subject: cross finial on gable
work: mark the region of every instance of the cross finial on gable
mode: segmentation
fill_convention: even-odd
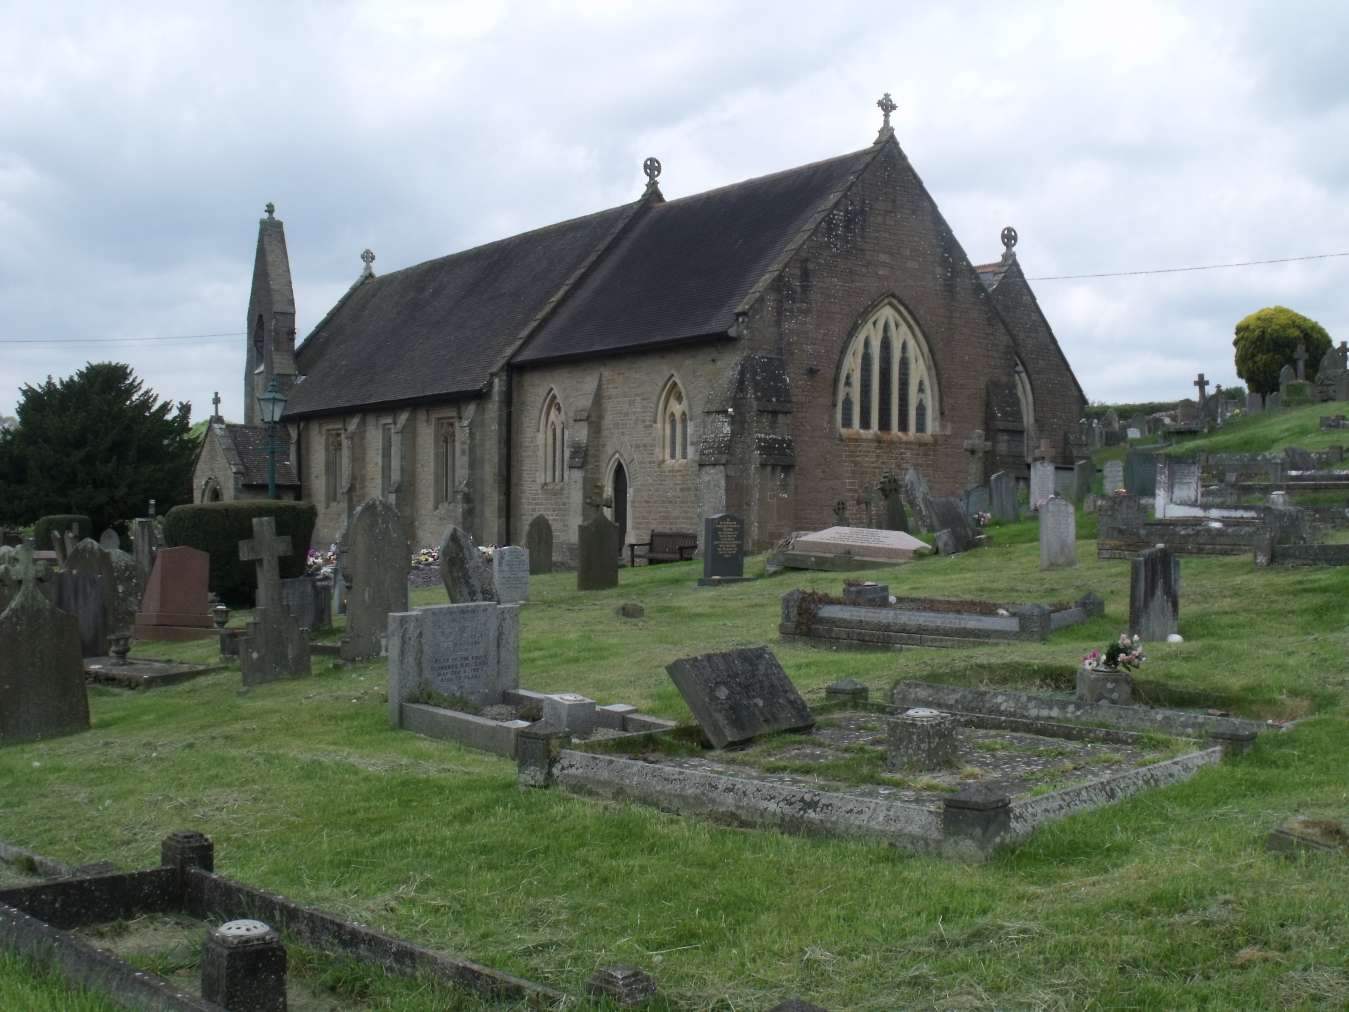
[[[893,129],[890,122],[890,116],[898,107],[891,97],[890,93],[886,92],[876,103],[883,113],[883,122],[877,139],[880,140],[893,134]]]
[[[269,201],[265,206],[264,210],[269,220],[274,220],[275,204]]]
[[[361,253],[360,258],[364,264],[362,272],[364,276],[373,274],[373,263],[376,257],[373,251],[367,248]]]

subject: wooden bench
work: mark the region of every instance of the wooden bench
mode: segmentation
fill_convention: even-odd
[[[646,548],[645,558],[648,565],[663,562],[689,561],[697,550],[697,537],[696,533],[661,531],[652,530],[649,535],[649,540],[644,543],[634,543],[629,545],[630,555],[630,566],[636,567],[635,553],[637,548]]]

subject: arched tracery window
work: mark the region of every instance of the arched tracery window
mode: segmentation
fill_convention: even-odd
[[[868,431],[928,435],[936,426],[939,410],[935,371],[927,344],[913,321],[895,304],[887,302],[872,313],[857,330],[843,359],[837,394],[837,424],[841,430]]]
[[[666,461],[676,461],[687,460],[689,456],[689,413],[682,389],[676,380],[671,378],[666,385],[660,399],[657,417],[661,435],[661,460]]]
[[[541,476],[544,483],[559,483],[565,481],[566,463],[565,419],[563,408],[555,391],[550,391],[545,401],[540,428],[542,456]]]

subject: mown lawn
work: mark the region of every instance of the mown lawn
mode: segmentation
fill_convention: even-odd
[[[220,872],[576,994],[597,964],[634,963],[655,974],[669,1009],[760,1010],[794,994],[833,1009],[958,1008],[1343,1008],[1349,1000],[1349,860],[1279,858],[1263,851],[1266,831],[1292,815],[1349,818],[1349,570],[1254,570],[1250,557],[1183,560],[1182,645],[1153,644],[1143,676],[1159,697],[1263,718],[1312,717],[1292,732],[1265,736],[1251,755],[1201,772],[1193,781],[1055,824],[984,866],[961,866],[872,845],[731,829],[650,811],[517,788],[511,762],[388,728],[381,665],[342,668],[316,658],[314,678],[240,693],[237,669],[144,695],[93,689],[91,733],[0,752],[0,837],[72,863],[109,859],[129,868],[152,864],[166,832],[193,827],[214,837]],[[779,595],[796,585],[839,591],[843,576],[791,573],[715,590],[694,589],[695,563],[623,571],[619,590],[577,594],[572,573],[536,577],[522,620],[522,684],[540,690],[570,690],[686,720],[689,714],[662,669],[671,658],[743,645],[770,643],[809,701],[831,681],[851,674],[879,692],[900,677],[1027,686],[1067,685],[1080,655],[1121,632],[1127,615],[1128,562],[1097,562],[1094,541],[1080,541],[1078,568],[1040,573],[1033,523],[995,528],[993,548],[871,573],[899,592],[1055,602],[1094,591],[1106,600],[1106,617],[1034,645],[896,654],[831,652],[776,644]],[[448,996],[348,969],[329,972],[358,1008],[445,1009]],[[9,960],[0,960],[0,1009],[102,1009]],[[211,656],[212,644],[142,648],[149,656]],[[613,609],[628,599],[645,605],[644,620],[620,620]],[[425,590],[414,603],[443,601],[443,592]]]

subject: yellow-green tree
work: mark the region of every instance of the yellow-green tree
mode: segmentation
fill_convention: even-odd
[[[1295,365],[1295,354],[1299,343],[1306,344],[1306,377],[1312,378],[1323,356],[1332,346],[1331,337],[1319,323],[1285,307],[1273,305],[1251,313],[1236,324],[1234,342],[1236,371],[1252,391],[1266,395],[1279,389],[1279,372],[1284,365]]]

